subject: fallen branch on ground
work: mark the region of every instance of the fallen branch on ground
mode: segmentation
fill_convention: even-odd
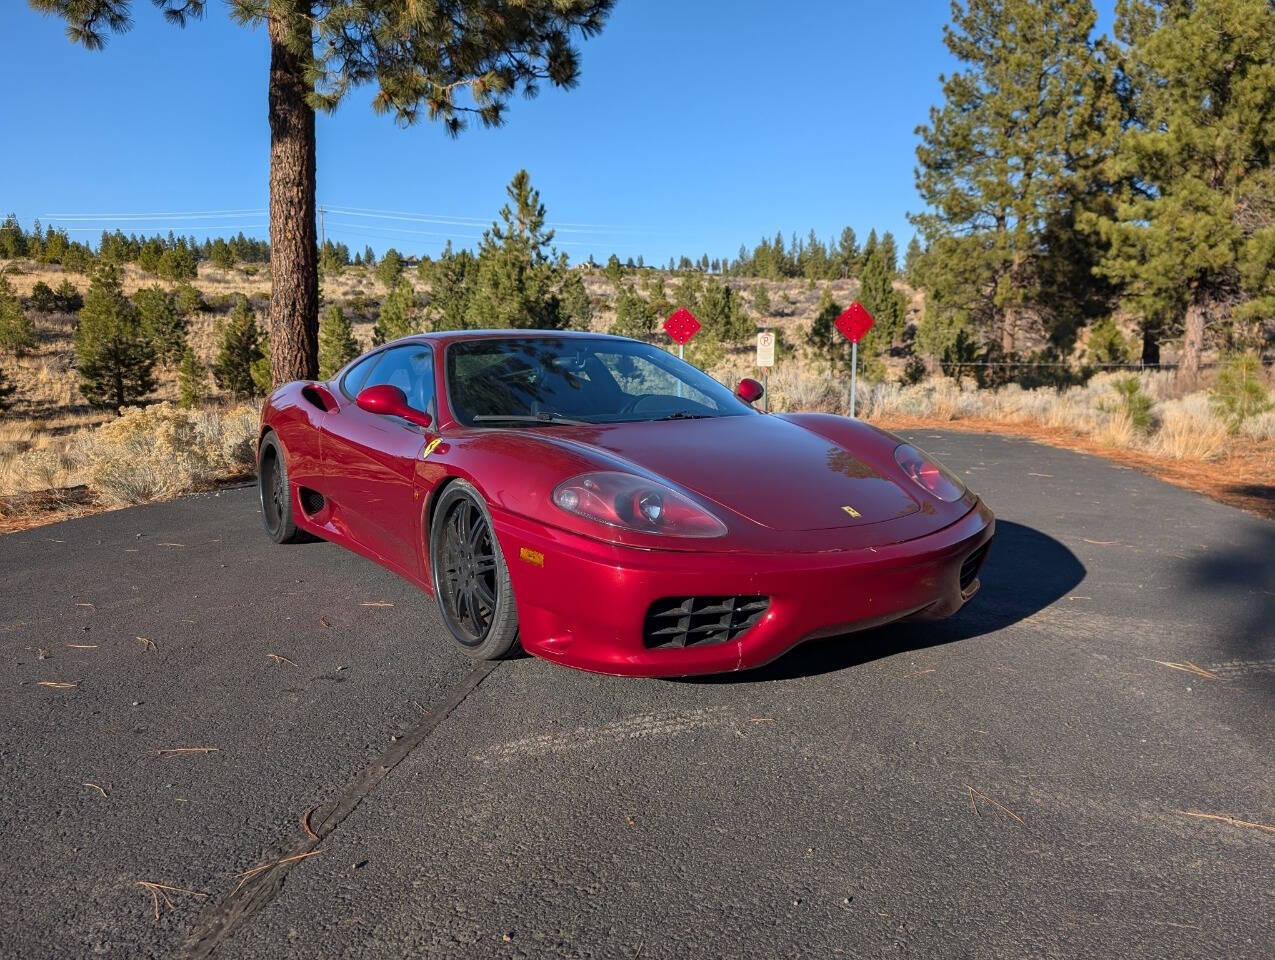
[[[313,850],[291,856],[269,863],[258,866],[237,875],[239,882],[231,892],[232,894],[238,892],[249,880],[263,872],[304,859],[321,854],[322,850]]]
[[[1012,811],[998,802],[977,790],[970,785],[966,785],[969,796],[972,809],[975,814],[981,816],[977,803],[978,800],[983,800],[992,805],[1021,825],[1024,825],[1024,821]]]
[[[175,910],[175,906],[168,894],[172,893],[190,895],[200,899],[207,899],[208,893],[149,881],[135,881],[152,894],[154,909],[154,919],[157,923],[160,918],[159,900],[162,897],[169,910]]]
[[[1210,814],[1196,811],[1178,811],[1184,815],[1200,819],[1224,822],[1231,825],[1255,829],[1275,834],[1275,826],[1242,820],[1225,815]]]
[[[1151,659],[1152,662],[1168,668],[1190,673],[1208,679],[1220,679],[1217,675],[1196,665],[1188,661],[1181,663],[1168,662],[1159,660]]]

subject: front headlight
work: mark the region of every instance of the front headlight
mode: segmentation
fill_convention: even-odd
[[[894,458],[901,469],[916,483],[938,499],[947,502],[959,500],[966,490],[963,481],[926,454],[910,444],[905,443],[898,446],[894,452]]]
[[[566,512],[613,527],[657,535],[700,538],[717,537],[726,533],[726,527],[720,520],[688,498],[665,484],[621,472],[601,471],[576,476],[558,485],[552,493],[553,503]]]

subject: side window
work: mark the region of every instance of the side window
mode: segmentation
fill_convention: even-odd
[[[385,350],[382,360],[373,369],[362,386],[367,387],[387,384],[398,387],[406,395],[409,405],[415,409],[433,414],[434,382],[433,353],[427,345],[415,344]]]
[[[363,358],[354,364],[345,375],[341,384],[341,388],[348,398],[354,399],[362,388],[372,368],[384,354],[379,352]]]

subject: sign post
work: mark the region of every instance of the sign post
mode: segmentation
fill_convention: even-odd
[[[838,316],[834,324],[837,330],[852,343],[852,372],[849,397],[849,417],[854,418],[856,414],[857,370],[857,347],[859,342],[873,326],[875,321],[861,303],[855,301],[848,309]]]
[[[664,330],[679,347],[679,359],[684,359],[684,345],[692,339],[701,328],[699,322],[691,312],[683,307],[679,307],[666,320],[663,325]],[[682,394],[682,384],[679,378],[677,388],[679,398]]]
[[[756,362],[758,367],[762,369],[762,378],[764,394],[764,411],[769,413],[768,369],[774,365],[775,351],[775,334],[769,330],[758,333],[757,340],[757,353]]]

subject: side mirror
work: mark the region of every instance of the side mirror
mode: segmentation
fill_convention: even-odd
[[[399,417],[423,428],[428,428],[433,420],[428,413],[416,410],[409,405],[405,393],[398,387],[386,383],[365,388],[356,396],[356,405],[361,409],[375,414]]]
[[[744,378],[739,383],[735,392],[740,399],[747,403],[752,404],[761,399],[764,394],[764,388],[759,382],[751,378]]]

